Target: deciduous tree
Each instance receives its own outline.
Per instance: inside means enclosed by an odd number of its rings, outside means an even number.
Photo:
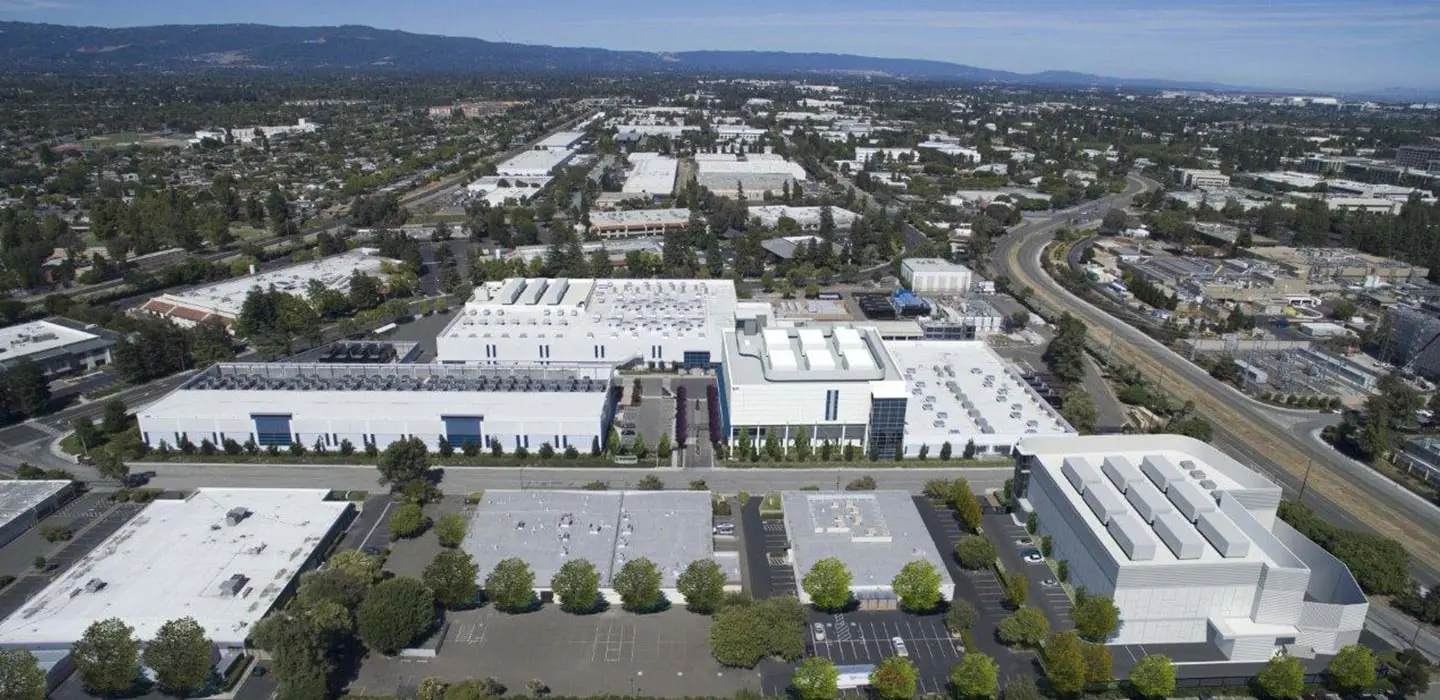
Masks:
[[[463,541],[467,533],[468,523],[461,515],[454,513],[448,513],[441,516],[434,525],[434,530],[441,545],[450,548],[458,547]]]
[[[1087,676],[1087,668],[1083,647],[1083,643],[1073,631],[1064,631],[1051,634],[1044,644],[1042,650],[1045,674],[1057,692],[1063,695],[1073,695],[1078,693],[1085,687]]]
[[[964,656],[951,670],[949,676],[953,692],[958,699],[963,700],[969,698],[994,698],[998,692],[999,669],[997,663],[990,657],[984,654],[972,651]]]
[[[983,569],[993,564],[997,555],[996,547],[984,535],[970,535],[962,538],[956,543],[955,551],[958,562],[965,568],[971,570],[978,570]]]
[[[850,598],[851,574],[842,562],[837,558],[829,557],[817,561],[805,575],[802,581],[802,588],[810,598],[813,605],[819,610],[836,611],[844,609],[849,603]]]
[[[1257,674],[1256,681],[1260,688],[1272,699],[1298,698],[1304,690],[1304,668],[1296,658],[1286,655],[1280,655],[1272,658]]]
[[[487,599],[491,601],[497,609],[508,612],[523,612],[531,608],[535,599],[534,588],[534,575],[527,563],[518,558],[511,557],[499,561],[485,579],[484,588]]]
[[[1168,656],[1157,654],[1151,654],[1140,659],[1130,672],[1129,679],[1131,686],[1137,694],[1143,698],[1160,698],[1167,697],[1174,692],[1176,685],[1175,667]]]
[[[398,488],[413,480],[424,478],[430,467],[428,449],[424,441],[416,437],[392,442],[380,453],[377,464],[380,475],[379,483],[383,485],[391,485]]]
[[[892,656],[882,659],[870,676],[871,687],[879,698],[886,700],[910,700],[915,694],[919,676],[918,671],[907,657]]]
[[[46,675],[39,667],[37,660],[29,650],[21,649],[0,650],[0,697],[16,700],[44,700],[46,693]]]
[[[1041,643],[1049,632],[1049,624],[1043,613],[1034,608],[1021,608],[1012,615],[1001,621],[997,629],[997,634],[1001,641],[1007,644],[1034,647]]]
[[[939,606],[942,599],[941,588],[941,575],[934,565],[924,560],[916,560],[906,564],[892,581],[892,587],[903,608],[908,611],[922,613],[933,611]]]
[[[134,688],[139,678],[140,642],[134,635],[135,630],[116,617],[96,621],[90,625],[75,644],[72,651],[72,660],[86,688],[94,693],[104,695],[122,694]]]
[[[655,609],[662,601],[661,583],[662,576],[657,566],[650,560],[642,557],[626,561],[618,573],[614,575],[612,583],[614,589],[621,598],[624,609],[634,612],[643,612]]]
[[[680,575],[677,580],[677,590],[685,599],[687,608],[695,612],[705,614],[713,613],[723,598],[726,575],[717,562],[713,559],[701,559],[693,562]]]
[[[599,590],[600,574],[592,563],[584,559],[570,559],[563,564],[551,580],[551,590],[560,603],[562,610],[574,613],[590,612],[598,608],[601,602],[601,595]]]
[[[1071,611],[1071,617],[1075,624],[1077,633],[1087,642],[1102,643],[1118,630],[1119,620],[1119,610],[1110,598],[1090,594],[1081,589],[1076,592],[1076,601]]]
[[[1347,692],[1358,692],[1369,688],[1375,683],[1377,665],[1375,656],[1371,650],[1359,644],[1353,644],[1345,647],[1332,659],[1328,667],[1328,672],[1338,689]]]
[[[423,572],[422,581],[433,592],[436,603],[448,609],[457,609],[474,602],[478,592],[478,579],[479,569],[468,553],[457,549],[443,549]]]
[[[214,644],[206,635],[204,628],[193,618],[187,617],[165,622],[144,649],[144,663],[155,672],[160,687],[169,693],[182,697],[204,688],[211,678],[216,657]]]
[[[361,639],[370,649],[383,654],[392,654],[414,642],[431,627],[435,618],[435,604],[433,594],[421,581],[408,577],[401,576],[386,580],[376,585],[361,604],[356,614],[357,630]]]
[[[791,684],[799,700],[831,700],[838,696],[838,671],[829,659],[822,657],[810,657],[800,664],[791,677]]]

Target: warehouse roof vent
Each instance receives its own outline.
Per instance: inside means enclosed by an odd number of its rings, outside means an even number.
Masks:
[[[250,516],[253,513],[247,508],[240,505],[229,510],[226,515],[226,523],[230,526],[235,526]]]

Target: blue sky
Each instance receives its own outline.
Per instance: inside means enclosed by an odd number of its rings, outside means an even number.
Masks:
[[[306,26],[353,24],[508,41],[642,50],[735,49],[841,52],[880,56],[934,59],[1016,71],[1071,70],[1121,77],[1150,77],[1317,90],[1346,90],[1394,87],[1440,88],[1440,2],[1433,0],[1017,0],[985,3],[961,0],[545,0],[0,0],[0,19],[108,26],[190,23],[252,22]]]

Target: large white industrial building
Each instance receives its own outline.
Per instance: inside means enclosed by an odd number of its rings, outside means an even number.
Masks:
[[[748,208],[749,215],[760,220],[762,224],[768,227],[777,227],[782,218],[788,218],[796,222],[801,231],[814,232],[820,229],[823,207],[811,206],[767,205],[769,206],[752,206]],[[831,207],[831,218],[836,230],[848,231],[859,217],[856,213],[839,207]]]
[[[878,458],[940,454],[947,443],[954,454],[973,444],[976,455],[1007,454],[1016,442],[1028,436],[1074,432],[1009,366],[981,341],[977,330],[948,320],[923,327],[916,341],[887,340],[877,328],[813,321],[778,321],[769,302],[739,302],[732,281],[687,279],[510,279],[482,284],[437,337],[437,364],[362,365],[285,363],[220,365],[208,368],[138,414],[142,437],[149,446],[252,441],[265,448],[298,444],[308,449],[336,450],[346,441],[357,449],[416,436],[435,448],[443,437],[452,445],[497,443],[504,449],[589,449],[607,435],[617,405],[611,388],[617,368],[631,366],[709,371],[717,383],[722,432],[717,437],[735,447],[746,434],[757,448],[771,432],[787,451],[802,432],[812,445],[853,445]]]
[[[1158,435],[1026,438],[1017,445],[1015,491],[1021,508],[1037,514],[1039,534],[1051,538],[1053,557],[1068,562],[1070,583],[1113,599],[1120,612],[1120,625],[1112,644],[1210,643],[1232,661],[1264,661],[1286,647],[1330,655],[1358,639],[1368,611],[1368,601],[1346,566],[1275,516],[1282,491],[1276,484],[1208,444],[1187,437]]]
[[[953,600],[955,585],[908,492],[901,491],[839,492],[782,492],[782,506],[787,535],[790,539],[789,557],[797,584],[821,559],[834,558],[842,562],[851,575],[851,594],[863,601],[895,601],[892,583],[894,578],[906,564],[915,561],[931,562],[941,575],[941,593],[944,600]],[[810,603],[809,596],[801,588],[798,592],[803,603]]]
[[[316,565],[328,542],[345,528],[355,509],[349,502],[326,501],[326,489],[199,488],[182,500],[155,500],[0,624],[0,647],[42,650],[69,649],[93,621],[117,617],[133,628],[140,641],[150,641],[164,622],[186,616],[194,618],[220,649],[241,649],[257,623],[287,594],[300,573]]]
[[[973,279],[973,273],[965,266],[938,258],[908,258],[901,261],[901,280],[908,288],[917,293],[941,293],[964,294],[970,291]]]
[[[518,362],[600,362],[618,366],[636,359],[642,363],[708,365],[719,355],[721,331],[733,323],[737,301],[734,285],[731,281],[660,279],[642,280],[604,279],[582,280],[513,278],[476,287],[470,299],[437,338],[438,360],[445,363],[508,364]]]
[[[539,149],[524,151],[497,165],[497,176],[543,177],[550,175],[555,168],[568,163],[576,156],[576,151],[565,149]]]
[[[719,153],[699,153],[694,156],[697,168],[697,183],[718,195],[735,196],[742,190],[757,198],[765,191],[780,192],[785,186],[808,180],[804,167],[773,153],[747,154]]]
[[[178,389],[136,413],[143,440],[153,448],[164,442],[174,446],[185,436],[195,445],[206,439],[218,446],[227,438],[243,444],[251,439],[260,447],[299,445],[337,450],[345,440],[359,450],[367,443],[382,449],[394,441],[415,437],[436,449],[442,437],[457,447],[467,443],[498,444],[507,451],[523,447],[534,452],[548,442],[557,452],[571,446],[584,452],[605,438],[614,406],[609,391],[614,367],[596,363],[511,363],[504,367],[398,364],[315,364],[269,363],[213,365],[185,382]]]
[[[662,574],[662,592],[675,605],[684,600],[675,588],[679,575],[694,561],[714,558],[735,584],[739,581],[738,552],[717,555],[713,547],[711,498],[709,492],[679,491],[577,491],[488,489],[470,517],[468,533],[461,546],[476,562],[481,580],[502,560],[516,557],[527,563],[534,575],[537,594],[548,599],[553,577],[567,561],[582,559],[594,565],[599,572],[601,593],[610,603],[620,602],[611,581],[627,561],[644,558],[655,564]]]

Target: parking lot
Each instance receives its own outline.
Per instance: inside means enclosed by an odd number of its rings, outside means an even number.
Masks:
[[[761,519],[763,538],[763,544],[766,558],[768,583],[771,596],[798,595],[798,585],[793,566],[786,553],[789,546],[789,540],[783,520],[775,519]]]
[[[811,616],[811,626],[807,633],[812,653],[816,656],[827,658],[837,665],[877,664],[884,658],[898,655],[897,638],[903,643],[905,654],[920,672],[919,689],[920,693],[944,693],[950,669],[965,653],[960,640],[949,635],[941,615],[917,616],[895,611],[859,611],[825,616]],[[821,624],[823,632],[817,634],[816,623]]]
[[[510,615],[487,608],[450,614],[450,626],[436,658],[429,660],[405,660],[374,657],[367,659],[349,692],[360,695],[386,695],[415,686],[425,677],[435,676],[449,680],[494,677],[516,692],[523,692],[528,679],[545,681],[555,695],[726,696],[743,689],[761,690],[760,676],[755,671],[723,668],[710,657],[708,643],[709,617],[687,612],[679,606],[651,615],[636,615],[615,609],[594,615],[582,616],[565,613],[552,605],[530,614]]]
[[[138,513],[145,506],[134,503],[115,503],[108,500],[108,494],[90,493],[75,499],[0,550],[0,571],[18,577],[0,593],[0,617],[10,615],[50,584],[54,578],[76,563]],[[73,539],[61,545],[45,542],[39,535],[40,528],[52,524],[64,525],[75,533]],[[46,556],[45,571],[35,570],[34,565],[35,556]]]
[[[1072,629],[1074,625],[1070,617],[1071,601],[1062,587],[1058,585],[1045,585],[1046,581],[1055,580],[1055,574],[1043,560],[1039,562],[1028,562],[1023,559],[1022,552],[1030,550],[1038,551],[1041,546],[1038,538],[1032,538],[1023,526],[1018,524],[1008,515],[987,515],[984,520],[984,527],[999,551],[1000,558],[1009,571],[1018,571],[1026,576],[1029,584],[1028,603],[1038,607],[1044,612],[1054,630]]]

